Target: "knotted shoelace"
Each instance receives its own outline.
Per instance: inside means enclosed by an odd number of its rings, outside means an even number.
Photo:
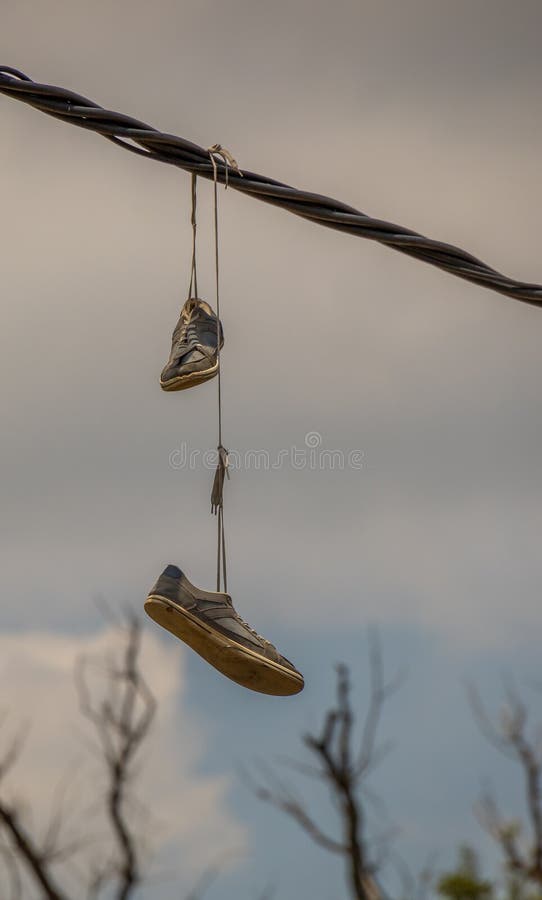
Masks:
[[[178,361],[188,350],[197,349],[210,358],[212,354],[199,342],[197,332],[198,314],[199,312],[197,304],[193,299],[189,299],[183,308],[181,315],[183,321],[178,335],[176,341],[175,357]]]

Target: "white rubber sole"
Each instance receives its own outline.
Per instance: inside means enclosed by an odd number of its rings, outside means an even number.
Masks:
[[[170,392],[183,390],[202,383],[214,377],[218,373],[219,363],[217,363],[208,369],[173,378],[165,382],[160,379],[160,385],[163,391]]]
[[[145,603],[145,612],[156,622],[189,646],[218,671],[235,682],[254,691],[270,695],[285,696],[297,694],[304,688],[304,680],[300,673],[293,672],[280,664],[268,659],[228,638],[203,623],[189,612],[166,598],[158,595],[150,595]]]

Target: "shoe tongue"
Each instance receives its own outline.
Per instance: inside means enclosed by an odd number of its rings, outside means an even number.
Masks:
[[[214,313],[210,305],[205,301],[198,298],[193,298],[195,299],[196,309],[200,310],[209,316],[214,317]]]
[[[190,298],[187,299],[183,307],[182,313],[185,318],[189,318],[198,307],[200,301],[196,298]]]

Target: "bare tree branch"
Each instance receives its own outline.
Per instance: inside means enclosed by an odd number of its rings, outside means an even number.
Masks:
[[[527,865],[520,852],[517,842],[519,834],[518,823],[511,821],[506,822],[499,811],[496,801],[487,788],[475,808],[475,812],[480,823],[501,847],[507,867],[512,871],[522,873],[526,869]]]
[[[375,746],[382,710],[388,698],[392,696],[402,685],[405,677],[403,672],[398,672],[393,679],[386,683],[384,676],[382,655],[379,641],[375,632],[371,631],[369,637],[370,679],[371,679],[369,707],[363,726],[360,752],[356,767],[356,772],[361,775],[367,772],[370,767],[374,769],[388,751],[387,749],[377,752]]]
[[[19,859],[34,880],[42,889],[47,900],[69,900],[56,884],[50,871],[51,860],[41,851],[32,837],[22,824],[18,811],[0,796],[0,825],[6,833],[10,844],[9,850],[15,857]],[[19,732],[0,761],[0,779],[4,778],[11,769],[19,757],[25,737],[26,729]],[[12,885],[21,884],[14,876],[15,868],[11,866]],[[3,857],[7,859],[5,852]]]
[[[528,735],[528,711],[510,679],[505,687],[505,701],[496,725],[490,718],[475,688],[471,686],[469,690],[470,701],[477,722],[482,732],[494,747],[519,764],[523,776],[528,825],[530,833],[529,846],[525,848],[520,847],[519,840],[520,825],[516,821],[505,819],[500,812],[496,801],[489,789],[485,790],[476,809],[477,815],[482,825],[500,846],[508,868],[526,880],[542,886],[542,761],[537,736],[532,740]]]
[[[79,862],[82,848],[88,847],[92,840],[88,833],[78,840],[72,832],[69,841],[61,842],[61,832],[68,830],[65,797],[67,783],[60,784],[42,842],[38,840],[24,822],[21,810],[16,804],[8,802],[0,791],[0,831],[6,836],[6,844],[0,844],[0,855],[10,880],[13,900],[22,900],[23,889],[21,875],[25,874],[39,889],[44,900],[67,900],[71,892],[60,886],[53,874],[55,867],[62,863],[66,884],[75,877],[79,896],[92,900],[98,900],[104,891],[116,900],[128,900],[142,880],[140,850],[128,809],[132,779],[137,776],[138,753],[150,730],[155,712],[155,701],[140,672],[141,628],[136,619],[132,617],[124,629],[124,640],[119,661],[113,653],[102,668],[105,678],[101,692],[89,675],[89,660],[78,660],[75,675],[81,712],[92,725],[96,736],[100,759],[106,771],[105,809],[115,840],[111,857],[85,864],[84,873]],[[0,759],[0,781],[8,774],[19,757],[24,738],[21,730]]]
[[[200,876],[194,886],[190,891],[188,895],[185,895],[184,900],[200,900],[211,885],[217,880],[222,868],[218,863],[207,867]]]
[[[325,833],[308,809],[305,802],[296,798],[291,788],[278,779],[275,771],[264,770],[264,780],[256,783],[247,778],[250,787],[258,798],[278,808],[296,822],[318,846],[342,857],[345,861],[351,896],[357,900],[382,900],[383,895],[375,879],[375,875],[382,863],[383,852],[390,840],[390,832],[373,841],[367,837],[365,808],[362,798],[363,781],[381,756],[382,749],[377,746],[378,731],[383,705],[399,683],[397,679],[390,683],[385,682],[379,642],[373,633],[370,637],[370,652],[369,656],[371,683],[369,706],[362,728],[361,743],[356,751],[355,718],[351,702],[351,686],[348,668],[344,665],[337,666],[336,702],[326,713],[319,733],[308,733],[303,736],[303,742],[317,762],[316,766],[287,759],[285,764],[303,774],[326,783],[331,792],[331,797],[339,812],[341,836],[338,840]]]
[[[329,851],[344,856],[348,849],[343,844],[338,842],[327,836],[310,816],[303,806],[292,798],[285,796],[279,796],[264,788],[259,788],[256,792],[256,797],[273,805],[284,812],[296,821],[300,825],[316,844]]]
[[[471,684],[467,684],[467,689],[470,706],[476,721],[481,732],[492,746],[504,755],[512,759],[516,759],[516,754],[504,738],[499,728],[492,721],[475,686]]]
[[[405,900],[426,900],[428,893],[435,881],[435,854],[431,853],[423,867],[414,875],[403,859],[398,854],[394,854],[394,865],[398,872],[402,886],[402,895]]]
[[[4,801],[0,800],[0,825],[3,825],[9,837],[15,853],[25,866],[35,881],[43,891],[43,895],[46,900],[70,900],[56,884],[50,872],[50,860],[41,853],[30,835],[23,826],[16,811],[8,806]]]
[[[11,887],[9,900],[22,900],[22,884],[17,859],[12,849],[8,846],[0,845],[0,855],[4,861],[5,867],[8,872]]]
[[[19,757],[26,738],[27,728],[21,729],[11,742],[2,759],[0,759],[0,780],[2,780],[15,764]]]
[[[139,659],[141,636],[141,627],[136,619],[132,618],[128,625],[122,662],[119,668],[112,660],[108,674],[108,694],[98,702],[93,701],[87,679],[85,662],[81,662],[76,673],[81,712],[94,726],[101,746],[107,774],[107,786],[106,797],[107,811],[119,853],[119,861],[116,867],[118,882],[116,900],[127,900],[141,881],[141,875],[135,838],[127,820],[126,811],[127,792],[133,773],[134,761],[151,727],[155,712],[155,701],[139,670]],[[97,896],[97,887],[103,882],[105,872],[95,874],[93,884],[94,896]]]

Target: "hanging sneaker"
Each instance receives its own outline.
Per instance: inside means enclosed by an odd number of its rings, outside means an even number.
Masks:
[[[164,391],[177,391],[191,387],[208,380],[216,375],[218,371],[217,332],[218,320],[211,307],[204,301],[197,298],[189,298],[184,305],[172,337],[172,347],[169,359],[161,374],[160,385]],[[224,342],[222,328],[220,323],[220,350]]]
[[[241,685],[258,692],[274,695],[289,695],[299,693],[304,687],[303,677],[288,660],[283,657],[272,644],[254,631],[237,613],[228,594],[203,591],[192,585],[180,569],[173,565],[168,565],[149,594],[145,604],[145,610],[152,619],[186,643],[208,662],[226,676]]]

